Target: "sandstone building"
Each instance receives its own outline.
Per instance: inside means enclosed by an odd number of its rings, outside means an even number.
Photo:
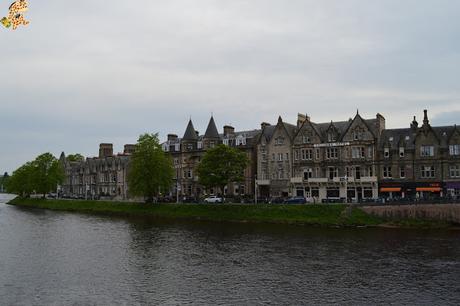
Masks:
[[[275,124],[263,122],[257,130],[237,131],[227,124],[219,132],[212,116],[203,135],[194,129],[193,120],[189,120],[182,138],[170,133],[162,145],[164,152],[171,155],[176,175],[169,196],[196,199],[207,194],[223,194],[229,197],[254,197],[255,191],[259,198],[302,196],[312,201],[358,201],[380,197],[393,198],[460,197],[460,129],[456,126],[431,126],[425,109],[422,124],[418,123],[415,117],[407,128],[387,129],[384,116],[378,114],[373,118],[364,118],[358,113],[348,120],[317,123],[307,116],[299,113],[296,124],[286,123],[280,116]],[[126,145],[124,152],[114,155],[112,144],[101,144],[98,157],[78,162],[69,161],[63,153],[61,160],[65,167],[66,179],[61,191],[63,195],[85,198],[107,198],[125,200],[130,197],[126,180],[130,156],[135,149],[135,145]],[[245,173],[245,181],[232,183],[223,190],[206,190],[199,184],[196,169],[206,151],[219,143],[237,148],[246,153],[250,161]]]

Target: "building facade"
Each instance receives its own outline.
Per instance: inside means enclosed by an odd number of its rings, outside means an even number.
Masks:
[[[295,124],[284,122],[280,116],[275,125],[263,122],[258,130],[238,131],[226,124],[220,133],[212,116],[203,135],[195,130],[192,120],[188,122],[182,138],[172,133],[162,145],[164,151],[171,156],[176,173],[173,185],[169,195],[180,199],[189,198],[197,199],[207,194],[222,194],[228,197],[259,197],[264,198],[302,196],[312,201],[359,201],[378,197],[391,198],[401,198],[460,197],[460,129],[456,126],[431,126],[426,109],[421,124],[414,118],[407,128],[387,129],[384,116],[378,114],[373,118],[363,118],[358,112],[354,117],[344,121],[316,123],[307,115],[299,114]],[[134,149],[135,145],[125,145],[124,152],[114,155],[112,144],[101,144],[98,158],[87,158],[83,161],[69,161],[63,153],[60,159],[65,168],[66,178],[60,192],[66,196],[85,198],[106,198],[122,200],[129,199],[127,180],[130,156]],[[206,151],[220,143],[237,148],[247,153],[250,163],[245,170],[245,181],[231,183],[222,190],[205,190],[199,183],[196,169]]]
[[[80,161],[72,161],[67,158],[63,152],[60,157],[60,161],[64,168],[65,174],[65,179],[60,189],[60,196],[67,197],[85,199],[96,199],[127,200],[130,198],[128,192],[127,176],[130,156],[135,149],[135,145],[124,145],[124,153],[113,154],[113,144],[101,143],[99,149],[99,156],[90,158]]]
[[[431,126],[428,115],[425,109],[423,122],[420,127],[415,117],[409,127],[404,129],[390,129],[384,131],[380,140],[378,153],[379,159],[379,177],[380,195],[386,197],[409,198],[416,199],[442,196],[460,198],[460,132],[457,126]]]
[[[194,127],[191,119],[188,123],[182,139],[174,134],[169,134],[166,142],[162,144],[163,150],[171,155],[176,173],[174,183],[170,195],[181,199],[186,198],[198,199],[206,195],[213,194],[222,194],[226,196],[248,197],[254,195],[255,173],[255,163],[256,155],[254,149],[254,142],[260,130],[244,131],[237,131],[231,126],[227,125],[223,127],[223,132],[219,133],[213,117],[211,117],[206,130],[202,136]],[[228,185],[224,190],[206,189],[199,184],[196,169],[206,151],[219,144],[222,144],[234,147],[245,152],[250,162],[244,173],[244,182],[234,182]]]

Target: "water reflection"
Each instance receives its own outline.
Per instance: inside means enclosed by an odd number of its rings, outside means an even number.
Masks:
[[[156,220],[111,218],[37,210],[21,209],[0,204],[0,301],[7,304],[109,305],[180,304],[325,304],[460,304],[459,274],[460,270],[460,233],[453,231],[434,231],[363,229],[332,229],[266,225],[195,222],[177,222]]]

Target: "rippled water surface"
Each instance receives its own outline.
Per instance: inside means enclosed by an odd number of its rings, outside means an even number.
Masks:
[[[460,231],[432,231],[376,229],[325,229],[267,225],[227,224],[196,222],[170,222],[138,219],[130,220],[21,208],[0,204],[0,305],[131,305],[164,304],[243,305],[274,304],[278,305],[331,304],[367,305],[376,304],[460,305]]]

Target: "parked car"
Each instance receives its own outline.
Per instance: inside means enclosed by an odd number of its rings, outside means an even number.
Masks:
[[[281,197],[273,197],[275,198],[270,198],[269,203],[270,204],[280,204],[284,203],[285,199]]]
[[[223,203],[223,198],[219,196],[213,195],[210,196],[204,199],[204,202],[207,203]]]
[[[286,204],[306,204],[306,199],[304,197],[300,196],[297,196],[289,198],[282,203]]]

